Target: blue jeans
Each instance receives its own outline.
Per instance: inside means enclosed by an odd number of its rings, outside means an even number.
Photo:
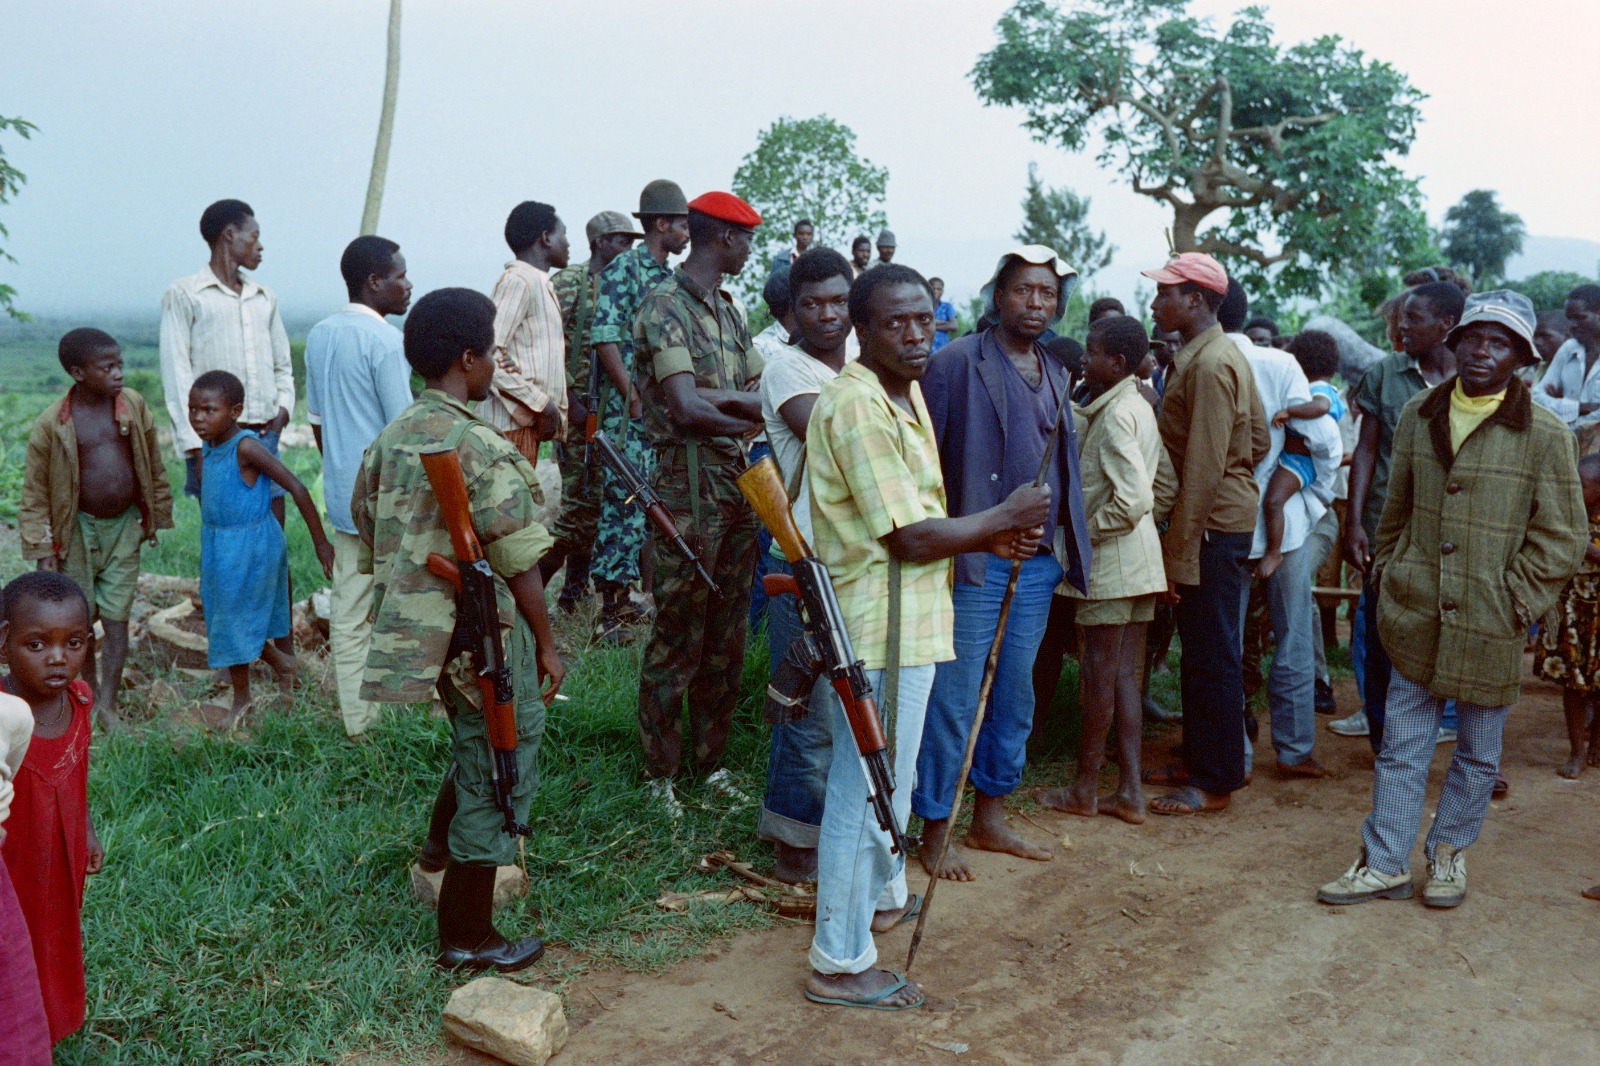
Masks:
[[[1311,759],[1315,733],[1314,701],[1316,610],[1309,566],[1311,552],[1308,543],[1284,554],[1282,564],[1266,582],[1266,601],[1276,645],[1268,680],[1268,695],[1273,746],[1279,766],[1296,766]]]
[[[831,707],[839,701],[830,685],[823,683],[814,688],[807,716],[795,722],[772,726],[765,793],[757,828],[759,837],[799,848],[817,848],[822,823],[829,765],[832,759]],[[804,632],[796,599],[791,595],[769,598],[767,628],[771,678],[791,644]],[[770,560],[772,573],[791,574],[793,569],[783,560]]]
[[[768,612],[769,598],[764,590],[761,580],[764,575],[773,571],[772,567],[773,559],[769,553],[772,543],[771,534],[763,526],[758,528],[756,567],[749,604],[748,622],[751,632],[756,631]],[[768,442],[762,441],[752,445],[749,451],[749,460],[752,464],[772,454]]]
[[[811,967],[824,974],[859,973],[873,967],[878,957],[870,926],[875,911],[903,908],[908,900],[904,855],[891,855],[889,835],[879,826],[868,805],[865,772],[841,704],[835,699],[828,701],[833,757],[827,780],[826,802],[818,849],[817,912],[814,937],[808,956]],[[895,788],[891,801],[894,816],[903,829],[909,813],[911,789],[929,695],[936,674],[933,664],[900,669],[898,703],[890,744]],[[868,679],[881,708],[884,670],[868,671]]]
[[[1375,764],[1372,810],[1361,828],[1368,864],[1383,873],[1397,875],[1409,871],[1409,860],[1423,817],[1427,779],[1446,702],[1396,672],[1390,681],[1384,744]],[[1458,850],[1471,846],[1477,839],[1490,803],[1501,754],[1503,729],[1509,707],[1481,707],[1464,703],[1458,705],[1459,734],[1424,850],[1430,860],[1439,844],[1447,844]]]
[[[985,664],[996,629],[1000,605],[1010,572],[1011,561],[989,556],[982,587],[957,583],[953,591],[955,660],[938,664],[917,766],[917,784],[912,800],[914,812],[924,819],[947,819],[975,710]],[[1062,568],[1052,556],[1041,554],[1023,563],[1008,619],[986,715],[980,730],[969,780],[980,793],[992,797],[1008,795],[1020,783],[1034,711],[1032,668],[1046,628],[1053,591],[1062,579]]]
[[[186,472],[184,490],[185,495],[198,499],[200,494],[200,486],[198,457],[185,456]],[[260,441],[267,451],[275,457],[279,457],[280,433],[257,432]],[[284,489],[275,482],[269,480],[268,499],[278,499],[286,494]]]
[[[1185,765],[1193,786],[1211,794],[1227,795],[1243,786],[1245,773],[1244,696],[1242,670],[1242,632],[1250,581],[1248,557],[1254,534],[1205,532],[1199,551],[1200,584],[1179,586],[1180,598],[1174,612],[1181,644],[1180,681],[1183,716],[1182,734]]]
[[[1375,755],[1382,752],[1388,694],[1391,681],[1392,665],[1378,635],[1377,610],[1378,595],[1375,588],[1369,596],[1368,588],[1372,588],[1370,581],[1364,585],[1358,608],[1361,612],[1364,628],[1364,675],[1361,680],[1362,693],[1369,724],[1369,742]],[[1443,728],[1456,729],[1458,725],[1457,709],[1454,700],[1446,700],[1440,724]]]

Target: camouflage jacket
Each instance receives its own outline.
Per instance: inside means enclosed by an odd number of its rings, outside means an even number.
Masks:
[[[591,336],[597,308],[598,276],[590,273],[588,262],[564,268],[552,276],[552,285],[561,311],[566,351],[566,373],[569,395],[582,396],[587,388],[591,354]]]
[[[754,348],[744,319],[730,293],[720,288],[712,295],[680,268],[674,268],[670,278],[655,288],[644,300],[633,325],[637,380],[643,400],[645,426],[652,444],[658,448],[684,442],[690,435],[671,421],[661,381],[677,373],[692,372],[697,387],[738,391],[762,373],[764,363]],[[731,459],[740,456],[740,443],[735,437],[701,438],[701,446]]]
[[[642,301],[655,287],[671,277],[672,269],[655,261],[646,243],[641,242],[633,248],[616,256],[599,275],[595,314],[591,335],[591,344],[614,343],[618,345],[625,369],[631,378],[636,376],[634,357],[634,323]],[[602,374],[602,394],[613,388],[608,377]]]
[[[528,571],[552,545],[552,537],[533,517],[543,499],[532,467],[503,436],[473,415],[467,405],[440,390],[428,389],[378,435],[364,456],[352,493],[352,515],[363,543],[358,569],[373,576],[372,638],[363,680],[362,697],[375,702],[412,703],[429,701],[448,653],[455,624],[455,590],[425,568],[430,551],[453,557],[449,536],[439,514],[418,454],[443,447],[455,438],[470,502],[472,524],[492,569],[503,579],[495,582],[502,628],[509,631],[517,609],[503,578]]]

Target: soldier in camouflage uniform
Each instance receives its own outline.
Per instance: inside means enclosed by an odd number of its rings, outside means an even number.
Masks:
[[[590,448],[587,464],[584,459],[588,403],[598,404],[598,397],[591,394],[591,331],[595,315],[599,276],[604,267],[644,235],[634,230],[623,213],[608,211],[591,218],[585,227],[591,253],[588,262],[563,269],[551,278],[561,312],[565,341],[569,422],[565,442],[557,446],[563,481],[562,509],[552,531],[556,543],[539,565],[546,584],[565,563],[566,575],[557,603],[558,608],[569,613],[587,590],[591,552],[596,539],[604,468],[597,448]]]
[[[657,459],[652,483],[721,590],[714,595],[690,564],[664,539],[655,540],[653,558],[656,611],[641,671],[638,725],[652,787],[670,812],[678,811],[670,780],[680,767],[680,720],[688,694],[690,765],[718,792],[733,792],[727,770],[718,768],[735,708],[743,666],[745,620],[755,562],[758,522],[734,482],[746,465],[746,440],[762,428],[759,395],[752,390],[763,368],[742,317],[720,280],[745,266],[759,214],[731,193],[706,193],[688,205],[692,247],[684,263],[644,299],[634,326],[635,349],[647,431]]]
[[[670,276],[667,256],[682,252],[689,242],[686,198],[677,184],[660,178],[643,189],[637,217],[646,234],[642,244],[616,257],[600,274],[591,341],[602,366],[600,428],[645,477],[650,475],[652,457],[640,417],[638,391],[635,387],[634,324],[640,303],[649,292]],[[639,559],[647,537],[643,513],[629,501],[622,480],[606,471],[591,570],[602,603],[596,638],[607,643],[628,643],[627,589],[639,579]]]
[[[512,796],[517,820],[525,820],[537,782],[537,754],[544,727],[544,702],[553,697],[565,673],[551,635],[537,562],[552,543],[548,532],[533,517],[541,501],[533,468],[503,436],[475,417],[469,404],[487,396],[494,374],[494,304],[479,292],[447,288],[425,296],[411,311],[405,326],[405,355],[428,389],[381,432],[365,455],[352,492],[352,514],[361,537],[360,569],[373,575],[373,632],[361,694],[373,702],[416,704],[439,695],[451,717],[453,765],[436,805],[434,822],[449,853],[438,900],[439,966],[514,971],[532,964],[544,950],[536,937],[507,942],[490,923],[496,867],[514,861],[516,849],[494,804],[482,698],[466,657],[455,641],[456,607],[453,588],[425,568],[429,552],[453,556],[449,535],[438,513],[418,453],[454,447],[461,463],[475,531],[493,570],[506,660],[513,674],[519,782]]]

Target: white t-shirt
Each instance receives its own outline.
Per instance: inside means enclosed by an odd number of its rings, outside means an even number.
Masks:
[[[775,461],[787,486],[793,479],[795,470],[801,467],[805,453],[805,442],[792,431],[779,412],[782,405],[795,397],[819,394],[822,385],[838,375],[832,368],[795,347],[786,344],[772,348],[762,375],[760,389],[766,433]],[[807,472],[802,469],[798,489],[790,503],[797,526],[809,544],[812,534],[812,526]],[[782,557],[775,542],[771,553]]]

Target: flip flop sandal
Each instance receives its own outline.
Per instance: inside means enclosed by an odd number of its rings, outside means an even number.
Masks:
[[[888,971],[896,980],[888,986],[866,997],[859,999],[846,999],[816,995],[808,989],[804,990],[805,998],[815,1003],[883,1011],[896,1011],[913,1009],[921,1006],[925,1002],[926,994],[920,994],[914,1002],[900,1005],[888,1005],[881,1002],[902,990],[910,983],[904,974],[896,971]]]
[[[1190,816],[1217,813],[1226,808],[1226,804],[1221,807],[1206,807],[1204,795],[1196,787],[1184,787],[1150,801],[1149,810],[1154,814],[1169,816]],[[1164,810],[1156,805],[1163,801],[1180,805]]]
[[[916,893],[910,893],[908,900],[908,905],[902,915],[890,928],[895,928],[908,922],[914,921],[920,914],[923,903],[923,896]]]

